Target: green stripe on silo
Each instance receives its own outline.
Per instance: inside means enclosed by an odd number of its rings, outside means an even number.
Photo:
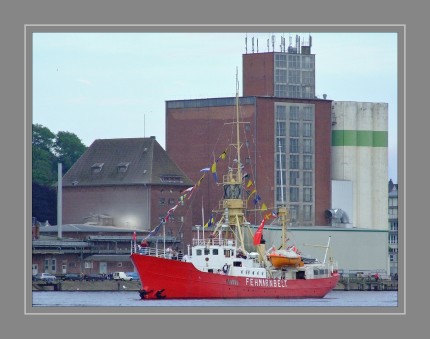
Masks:
[[[388,131],[369,131],[347,130],[333,130],[332,133],[332,146],[356,146],[379,147],[388,147]]]
[[[373,134],[373,147],[388,147],[388,132],[386,131],[374,131]]]

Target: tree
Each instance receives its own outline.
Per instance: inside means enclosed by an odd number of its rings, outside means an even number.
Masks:
[[[32,146],[41,149],[51,152],[54,144],[55,138],[56,137],[54,133],[53,133],[47,128],[39,124],[33,124],[32,127]]]
[[[56,161],[56,158],[52,151],[55,140],[55,134],[51,132],[48,128],[38,124],[33,124],[32,137],[32,181],[41,185],[50,185],[54,184],[57,176],[53,170],[53,165]]]
[[[73,133],[60,131],[57,134],[56,140],[53,146],[58,162],[63,164],[63,173],[66,173],[85,151],[86,147],[77,136]]]
[[[58,178],[58,162],[63,163],[63,174],[68,171],[78,158],[85,152],[86,148],[75,134],[68,132],[59,132],[55,134],[45,127],[38,124],[33,124],[32,137],[32,209],[33,217],[40,221],[49,220],[50,223],[56,223],[56,215],[57,211],[56,200],[56,186]]]

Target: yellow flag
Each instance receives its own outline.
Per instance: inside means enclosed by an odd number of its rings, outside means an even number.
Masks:
[[[248,198],[247,197],[247,202],[253,194],[256,193],[256,189],[254,189],[250,194]]]
[[[261,207],[261,210],[265,211],[266,209],[267,211],[267,207],[265,203],[263,203]]]
[[[249,180],[246,187],[248,188],[253,185],[253,184],[252,180]]]

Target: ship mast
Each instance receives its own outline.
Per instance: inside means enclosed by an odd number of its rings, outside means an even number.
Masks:
[[[282,157],[282,148],[280,140],[279,143],[279,157],[280,177],[281,199],[281,205],[278,209],[278,216],[279,216],[282,228],[282,240],[281,249],[286,249],[286,233],[287,213],[287,209],[284,201],[283,182],[283,178]]]
[[[242,182],[241,166],[240,147],[240,140],[239,119],[239,91],[238,72],[236,68],[236,129],[237,141],[236,145],[237,151],[237,169],[238,179],[239,177]]]

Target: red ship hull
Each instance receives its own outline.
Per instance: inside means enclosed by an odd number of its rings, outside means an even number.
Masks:
[[[203,299],[216,298],[220,299],[233,298],[322,298],[335,287],[339,279],[338,273],[333,273],[329,278],[287,280],[266,278],[258,278],[231,276],[223,274],[200,272],[191,263],[138,254],[132,254],[131,259],[139,273],[142,284],[142,289],[147,299]]]

